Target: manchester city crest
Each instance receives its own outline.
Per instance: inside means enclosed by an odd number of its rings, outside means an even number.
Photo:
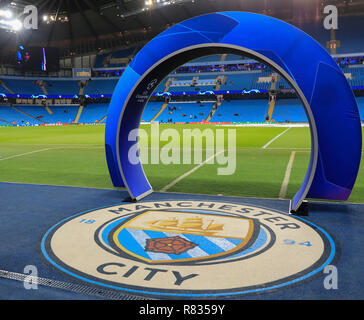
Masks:
[[[256,237],[254,231],[260,228],[254,228],[254,220],[252,219],[234,217],[216,213],[203,213],[186,211],[151,210],[142,213],[126,221],[122,222],[111,230],[112,236],[105,234],[101,235],[101,239],[106,238],[110,239],[108,245],[117,252],[128,254],[132,258],[154,264],[168,264],[200,262],[215,259],[220,259],[244,251],[252,243],[251,239]]]
[[[261,293],[299,283],[319,273],[327,265],[333,262],[335,255],[335,245],[329,234],[324,230],[308,221],[271,210],[238,204],[214,202],[180,201],[163,201],[121,205],[99,209],[73,216],[59,223],[46,232],[42,240],[42,251],[47,260],[54,266],[74,277],[93,284],[131,293],[156,297],[180,297],[184,298],[237,295]]]

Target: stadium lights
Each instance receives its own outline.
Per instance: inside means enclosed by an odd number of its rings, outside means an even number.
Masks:
[[[1,28],[12,31],[18,31],[22,29],[23,25],[21,21],[17,19],[12,19],[14,15],[12,11],[8,9],[3,9],[5,8],[1,9],[0,10],[0,28]]]
[[[140,13],[160,7],[169,5],[178,4],[185,2],[189,2],[192,0],[145,0],[144,3],[144,7],[139,9],[130,11],[126,13],[121,14],[119,13],[115,14],[119,17],[124,18],[136,15]]]
[[[17,19],[11,20],[0,19],[0,28],[1,28],[13,31],[18,31],[22,29],[23,25],[21,21]]]
[[[147,7],[150,7],[154,5],[168,5],[176,3],[174,2],[176,1],[164,0],[146,0],[145,2],[145,6]]]
[[[6,9],[0,9],[0,17],[2,17],[7,19],[11,19],[13,17],[13,13],[10,10]]]
[[[48,24],[57,22],[68,22],[69,20],[68,16],[64,14],[59,14],[57,19],[57,15],[54,14],[46,15],[47,14],[43,15],[43,21]]]
[[[10,22],[10,26],[14,31],[18,31],[22,29],[23,25],[21,21],[17,19],[12,20]]]

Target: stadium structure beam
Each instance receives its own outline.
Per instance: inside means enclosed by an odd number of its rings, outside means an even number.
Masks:
[[[91,24],[89,20],[86,16],[83,9],[81,7],[78,1],[75,1],[77,7],[79,12],[87,25],[91,32],[94,38],[97,40],[99,39],[99,36],[96,31],[92,24]]]
[[[59,4],[58,5],[55,17],[55,22],[52,24],[51,29],[48,36],[47,42],[47,46],[49,46],[50,43],[53,35],[56,23],[57,22],[60,9],[62,7],[63,3],[64,0],[60,0]],[[53,6],[53,3],[52,4]]]
[[[146,177],[141,162],[129,158],[129,151],[135,149],[135,140],[129,137],[130,132],[138,130],[144,109],[156,86],[173,70],[189,61],[205,55],[227,53],[244,55],[263,62],[283,76],[297,93],[305,109],[310,126],[311,136],[311,158],[305,178],[300,188],[291,201],[290,212],[297,212],[306,197],[313,198],[339,200],[348,200],[358,173],[361,158],[362,142],[362,132],[357,102],[343,72],[326,50],[306,33],[283,21],[263,15],[244,12],[221,12],[199,16],[182,22],[168,29],[153,39],[141,49],[125,70],[116,87],[109,108],[105,136],[106,157],[111,178],[116,187],[126,187],[133,200],[139,200],[152,192],[152,188]]]
[[[113,22],[106,16],[103,14],[101,14],[100,10],[91,2],[88,0],[84,0],[85,2],[91,10],[92,10],[105,22],[111,26],[114,30],[114,32],[118,32],[122,29],[118,26]]]
[[[189,10],[185,5],[186,4],[182,4],[180,7],[182,8],[184,12],[186,17],[184,18],[187,19],[191,17],[191,14]]]
[[[70,41],[70,48],[72,51],[72,47],[74,42],[74,37],[73,33],[72,26],[73,19],[71,14],[72,10],[71,12],[70,0],[66,0],[67,8],[67,10],[69,14],[68,28]]]
[[[171,23],[172,25],[172,21],[168,18],[168,14],[167,16],[162,9],[163,8],[159,8],[159,11],[158,9],[154,11],[159,15],[159,17],[163,18],[166,22],[166,23],[170,25]]]

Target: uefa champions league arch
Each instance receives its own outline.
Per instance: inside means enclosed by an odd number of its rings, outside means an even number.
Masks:
[[[115,187],[125,187],[133,200],[139,200],[152,192],[152,188],[145,174],[141,163],[131,164],[128,158],[128,151],[136,142],[128,140],[129,131],[138,129],[143,111],[154,89],[167,75],[179,66],[189,61],[206,55],[227,53],[243,55],[263,62],[282,75],[296,91],[305,109],[310,126],[311,138],[311,155],[307,173],[301,186],[291,202],[290,211],[297,211],[305,198],[347,200],[353,188],[358,172],[361,158],[362,138],[359,112],[354,95],[342,71],[324,48],[304,32],[285,22],[268,16],[243,12],[220,12],[199,16],[179,23],[168,29],[153,39],[141,49],[125,70],[116,87],[109,108],[105,136],[105,149],[110,176]]]

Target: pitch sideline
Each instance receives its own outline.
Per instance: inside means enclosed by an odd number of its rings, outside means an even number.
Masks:
[[[282,184],[281,189],[279,195],[279,199],[285,199],[289,182],[292,169],[296,151],[292,151],[290,157],[289,161],[287,165],[285,175]]]
[[[290,127],[288,128],[276,136],[263,146],[262,149],[266,149],[270,144],[276,140],[285,133],[293,127]]]

